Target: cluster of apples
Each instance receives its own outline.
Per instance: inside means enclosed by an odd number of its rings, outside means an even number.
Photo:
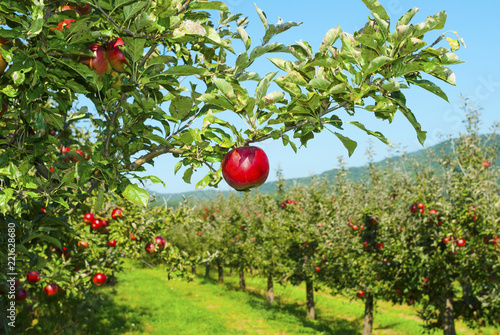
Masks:
[[[86,56],[81,58],[81,62],[87,65],[92,69],[100,76],[106,73],[111,73],[113,70],[120,73],[126,72],[124,64],[130,65],[129,64],[125,57],[123,51],[119,48],[124,45],[124,41],[120,37],[112,40],[108,43],[107,48],[98,43],[92,45],[87,48],[93,53],[93,57]],[[85,6],[77,7],[66,5],[61,7],[60,12],[70,10],[75,12],[79,17],[91,13],[92,7],[88,4],[83,5]],[[54,30],[58,30],[62,32],[64,28],[69,28],[75,20],[71,19],[66,19],[59,23],[58,28],[50,28]]]
[[[123,64],[130,66],[123,52],[120,47],[124,45],[124,42],[120,37],[112,40],[108,43],[107,48],[98,43],[91,45],[88,49],[93,53],[94,57],[88,57],[86,56],[81,58],[81,62],[87,65],[92,69],[100,76],[106,73],[111,73],[113,70],[119,73],[123,73],[127,72]]]

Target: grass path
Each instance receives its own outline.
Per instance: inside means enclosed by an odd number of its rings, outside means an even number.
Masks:
[[[225,277],[226,284],[217,284],[216,280],[199,277],[192,283],[181,280],[166,280],[166,272],[159,268],[151,269],[140,268],[128,263],[123,273],[118,274],[118,285],[113,288],[106,288],[107,303],[103,305],[99,320],[92,332],[96,334],[170,334],[174,335],[194,334],[198,335],[269,334],[285,335],[298,334],[324,334],[341,335],[360,334],[362,330],[362,316],[364,307],[361,302],[340,297],[334,297],[320,292],[315,295],[317,320],[311,321],[305,317],[305,293],[303,287],[296,287],[275,285],[276,303],[272,308],[265,301],[265,281],[260,278],[247,278],[247,291],[241,291],[238,287],[237,275]],[[408,306],[395,306],[386,302],[377,302],[373,335],[423,334],[420,322],[414,309]],[[478,334],[457,323],[457,334],[464,335]],[[482,334],[495,335],[495,329],[485,329]]]

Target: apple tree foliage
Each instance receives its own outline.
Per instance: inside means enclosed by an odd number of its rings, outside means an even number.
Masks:
[[[270,25],[264,12],[255,7],[266,32],[257,46],[245,30],[249,23],[246,16],[230,13],[226,4],[219,1],[184,0],[160,1],[91,0],[59,1],[4,0],[0,4],[0,53],[7,66],[0,76],[0,101],[7,109],[0,119],[0,221],[1,237],[0,262],[7,262],[7,224],[15,224],[16,269],[23,274],[32,266],[46,267],[41,253],[53,248],[75,248],[75,235],[91,233],[89,229],[81,233],[81,216],[88,211],[104,213],[107,194],[115,193],[136,203],[147,204],[148,193],[130,180],[161,182],[156,176],[143,177],[140,173],[159,156],[169,154],[178,160],[175,171],[183,170],[183,179],[190,183],[193,172],[206,165],[211,171],[196,183],[197,188],[217,185],[221,179],[220,161],[231,148],[270,139],[281,140],[296,150],[295,138],[303,145],[326,128],[331,130],[352,155],[356,145],[343,130],[347,123],[389,144],[385,136],[358,122],[343,122],[344,115],[353,116],[357,113],[372,113],[373,117],[391,122],[397,112],[402,113],[414,127],[419,140],[423,143],[425,134],[405,100],[404,91],[414,84],[447,100],[445,93],[426,74],[448,84],[455,84],[455,76],[447,66],[460,63],[455,52],[463,41],[442,34],[436,41],[425,41],[426,33],[444,28],[447,13],[442,11],[417,24],[410,22],[419,9],[413,8],[393,23],[379,1],[363,0],[372,13],[362,30],[350,34],[337,27],[328,31],[316,51],[307,42],[285,45],[277,41],[277,35],[301,23],[279,21]],[[123,39],[121,69],[107,65],[104,50],[112,50],[118,38]],[[277,67],[273,73],[252,73],[252,66],[258,57],[266,57]],[[248,127],[244,131],[229,121],[233,115],[239,116]],[[251,92],[245,86],[247,81],[255,82],[257,88]],[[94,255],[92,261],[97,267],[100,258]],[[108,54],[110,64],[118,61]],[[278,90],[269,92],[272,83]]]

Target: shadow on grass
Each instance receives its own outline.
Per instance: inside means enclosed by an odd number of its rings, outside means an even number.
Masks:
[[[273,314],[267,318],[271,320],[275,320],[279,321],[284,318],[279,316],[280,314],[286,316],[286,318],[291,319],[300,324],[305,328],[312,329],[316,331],[331,335],[343,335],[360,334],[362,331],[362,320],[356,320],[353,321],[337,318],[333,316],[323,316],[322,309],[316,306],[316,320],[309,320],[306,315],[306,310],[305,303],[300,303],[291,301],[287,301],[278,296],[275,297],[274,305],[270,305],[266,300],[266,293],[259,290],[242,290],[237,283],[225,282],[223,285],[227,291],[239,291],[244,292],[250,296],[249,304],[252,308],[269,311]],[[213,285],[218,284],[218,280],[198,275],[198,279],[200,280],[200,284],[206,284]]]

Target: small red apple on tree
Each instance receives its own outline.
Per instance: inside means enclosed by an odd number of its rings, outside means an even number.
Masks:
[[[78,243],[78,247],[81,249],[85,249],[89,247],[89,242],[87,241],[79,241]]]
[[[488,168],[490,166],[490,162],[487,160],[486,159],[483,163],[484,168]]]
[[[269,161],[264,151],[256,146],[251,146],[236,148],[227,153],[222,162],[222,173],[225,180],[231,187],[239,191],[242,191],[262,185],[267,179],[269,172]]]
[[[25,289],[21,288],[22,289],[18,289],[15,295],[15,300],[20,301],[22,301],[26,299],[27,297],[27,291]]]
[[[458,247],[462,247],[466,245],[466,242],[464,238],[460,238],[456,243]]]
[[[315,269],[315,271],[319,272],[321,269],[320,267],[316,266]]]
[[[113,247],[115,247],[117,243],[117,241],[115,240],[112,240],[108,241],[108,246]]]
[[[97,230],[101,228],[102,226],[103,228],[104,223],[103,221],[97,218],[93,218],[95,219],[93,220],[91,225],[92,229]]]
[[[27,276],[27,281],[34,284],[35,283],[36,283],[40,280],[40,276],[38,272],[32,271],[28,271]]]
[[[102,286],[106,281],[106,275],[102,273],[96,273],[93,278],[92,281],[94,285],[98,286]]]
[[[150,242],[148,242],[145,246],[145,248],[146,252],[151,253],[151,254],[155,252],[155,247],[154,243]]]
[[[124,45],[124,41],[120,38],[110,41],[106,52],[106,56],[110,64],[115,71],[122,73],[126,72],[124,65],[130,66],[126,58],[125,57],[123,52],[120,47]]]
[[[107,59],[106,58],[106,53],[104,48],[99,44],[94,44],[87,48],[95,55],[91,57],[86,56],[81,58],[81,63],[88,65],[92,69],[100,76],[106,73],[110,73],[112,68]]]
[[[48,296],[54,296],[58,291],[58,286],[55,284],[48,284],[44,289],[45,294]]]
[[[165,247],[166,245],[166,241],[163,237],[159,236],[158,235],[155,239],[155,244],[161,249]]]
[[[92,223],[94,219],[94,215],[91,213],[89,212],[85,214],[84,213],[83,220],[86,224],[90,224]]]
[[[358,298],[362,298],[365,294],[365,292],[366,291],[362,290],[358,292],[357,295]]]
[[[114,210],[113,208],[111,215],[112,219],[117,219],[118,217],[121,218],[123,217],[123,210],[120,208],[115,208]]]

